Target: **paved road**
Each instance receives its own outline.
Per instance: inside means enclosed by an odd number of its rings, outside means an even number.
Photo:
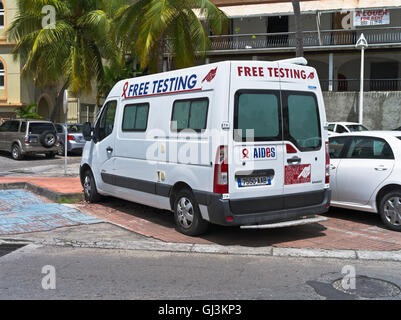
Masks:
[[[45,173],[49,171],[57,171],[63,174],[64,158],[58,156],[54,159],[46,159],[44,155],[39,155],[27,157],[20,161],[16,161],[12,159],[10,154],[6,152],[0,152],[0,176],[17,175],[25,174],[30,175],[37,175],[41,173]],[[82,158],[78,155],[72,155],[68,157],[68,163],[70,167],[73,166],[69,172],[75,174],[75,170]]]
[[[341,273],[345,265],[355,268],[356,276],[371,277],[388,281],[400,287],[401,283],[400,263],[390,262],[349,261],[345,260],[266,257],[171,253],[73,248],[47,247],[37,247],[31,245],[0,258],[0,299],[224,299],[232,300],[239,299],[352,299],[360,297],[343,293],[332,288],[332,282],[343,277]],[[394,299],[400,299],[399,290],[387,291],[379,286],[370,287],[356,282],[356,290],[364,290],[363,297]],[[56,290],[46,290],[42,289],[42,268],[48,265],[55,267]],[[398,296],[388,296],[393,293]]]

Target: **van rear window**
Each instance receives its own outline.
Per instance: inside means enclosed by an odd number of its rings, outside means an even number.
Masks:
[[[279,96],[278,92],[269,91],[262,91],[241,91],[237,92],[235,102],[234,137],[236,141],[256,141],[281,140],[280,125],[280,111]]]
[[[321,136],[321,129],[319,111],[316,97],[313,93],[293,92],[284,92],[284,111],[285,131],[286,139],[294,143],[300,151],[309,151],[318,150],[322,147]]]

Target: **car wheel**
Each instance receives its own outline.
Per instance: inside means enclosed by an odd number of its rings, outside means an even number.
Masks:
[[[202,234],[206,232],[208,228],[209,223],[202,219],[199,207],[191,191],[185,189],[180,191],[175,199],[174,208],[174,217],[177,228],[180,232],[186,235],[191,236],[197,236]]]
[[[86,201],[90,203],[94,203],[99,202],[99,201],[101,197],[97,191],[95,180],[91,171],[89,170],[88,170],[84,173],[83,180],[84,196]]]
[[[392,191],[388,193],[381,199],[379,208],[379,212],[382,220],[385,225],[390,229],[397,231],[401,231],[401,189],[396,191]]]
[[[11,151],[12,158],[15,160],[21,160],[23,158],[22,154],[21,149],[18,144],[14,144]]]
[[[58,155],[60,156],[64,156],[65,154],[65,147],[64,145],[60,143],[58,147]]]

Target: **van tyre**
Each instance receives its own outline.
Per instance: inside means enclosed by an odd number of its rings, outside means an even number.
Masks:
[[[185,189],[180,191],[177,195],[175,199],[174,208],[174,217],[175,221],[178,231],[186,235],[191,236],[197,236],[202,234],[206,232],[208,228],[209,223],[202,219],[199,207],[191,191]]]
[[[18,144],[14,144],[12,147],[11,154],[13,159],[16,160],[22,160],[23,158],[20,146]]]
[[[84,194],[85,200],[89,203],[98,203],[101,197],[99,193],[97,191],[95,180],[91,171],[87,170],[84,174],[83,179]]]
[[[395,190],[388,193],[381,199],[379,206],[379,211],[381,218],[383,222],[389,229],[397,231],[401,231],[401,189],[399,190]]]

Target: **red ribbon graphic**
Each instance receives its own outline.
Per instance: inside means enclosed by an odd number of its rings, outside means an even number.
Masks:
[[[126,92],[128,88],[129,84],[130,83],[126,82],[123,88],[123,92],[122,97],[125,97],[123,98],[127,99]]]

